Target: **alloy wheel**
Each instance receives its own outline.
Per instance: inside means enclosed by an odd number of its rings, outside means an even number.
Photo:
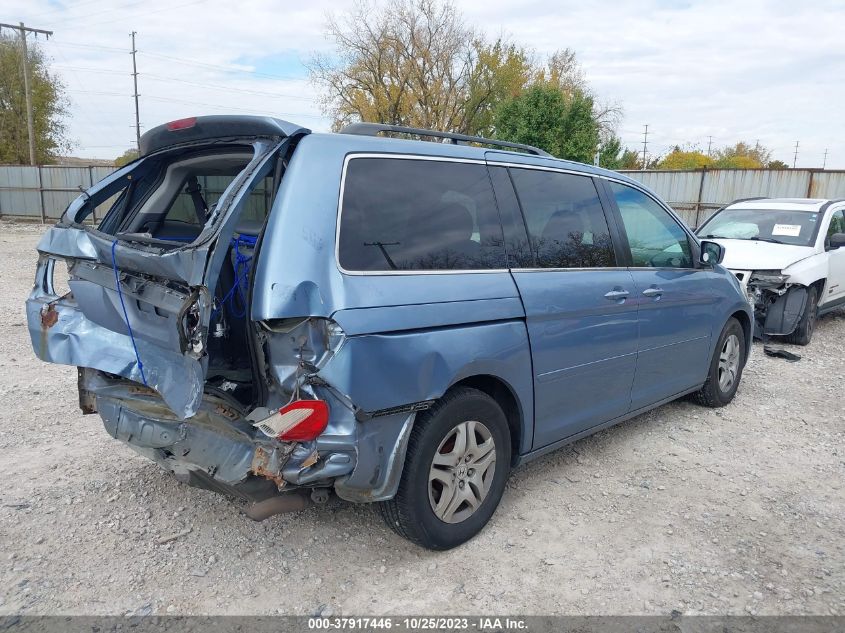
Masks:
[[[730,334],[725,341],[719,357],[718,372],[718,381],[720,390],[724,393],[729,392],[735,382],[739,370],[740,360],[740,345],[738,337],[734,334]]]

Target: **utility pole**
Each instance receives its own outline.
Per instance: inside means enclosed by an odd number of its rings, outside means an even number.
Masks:
[[[712,139],[713,139],[712,135],[710,136],[708,136],[709,142],[708,140],[708,145],[707,154],[709,158],[711,155]]]
[[[822,169],[825,169],[826,165],[826,161],[828,154],[828,150],[826,147],[824,154]]]
[[[132,57],[134,90],[135,120],[136,138],[137,149],[140,153],[140,130],[139,107],[139,99],[137,79],[138,75],[136,63],[136,53],[135,38],[136,32],[132,30],[131,35],[132,48],[131,53]]]
[[[641,170],[644,171],[646,170],[647,143],[648,129],[648,124],[645,124],[644,128],[643,155],[642,162],[642,166]]]
[[[49,37],[54,32],[45,30],[26,27],[24,23],[20,22],[18,26],[10,24],[0,23],[0,29],[5,28],[13,29],[18,31],[21,40],[22,50],[22,60],[24,80],[24,87],[26,110],[30,164],[36,166],[36,150],[34,126],[34,120],[31,87],[31,80],[28,59],[28,55],[26,39],[26,34],[31,33],[36,34],[41,33]]]
[[[793,164],[793,168],[795,168],[797,163],[797,158],[799,145],[799,141],[796,141],[795,145],[794,156]]]

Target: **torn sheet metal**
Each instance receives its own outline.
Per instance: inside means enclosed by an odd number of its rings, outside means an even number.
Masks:
[[[71,296],[57,300],[46,297],[31,297],[26,304],[27,317],[32,346],[37,356],[43,361],[94,368],[141,383],[142,379],[132,344],[128,336],[99,325],[87,318]],[[138,339],[139,356],[143,359],[147,384],[158,392],[175,414],[182,418],[188,417],[196,411],[202,396],[204,377],[203,367],[198,360],[164,348]]]

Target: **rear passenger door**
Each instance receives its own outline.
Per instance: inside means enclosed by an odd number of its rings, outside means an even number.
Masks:
[[[632,393],[632,409],[636,410],[680,393],[704,382],[709,364],[710,339],[713,334],[713,309],[716,298],[711,288],[712,273],[709,268],[696,268],[690,237],[677,220],[657,201],[638,189],[615,181],[605,181],[608,194],[614,206],[635,288],[631,300],[639,306],[639,341],[637,367]]]
[[[590,176],[517,166],[491,166],[490,171],[505,229],[511,269],[524,305],[532,355],[535,392],[535,450],[625,414],[629,410],[637,347],[637,309],[631,273],[618,262],[610,229],[594,181]]]

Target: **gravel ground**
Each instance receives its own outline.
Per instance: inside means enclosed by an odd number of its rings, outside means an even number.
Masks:
[[[331,500],[328,505],[254,524],[218,495],[185,486],[106,434],[98,417],[78,412],[74,368],[40,363],[31,351],[22,304],[32,281],[39,227],[0,223],[0,431],[0,478],[0,614],[315,614],[500,613],[507,614],[657,614],[670,612],[720,614],[845,614],[845,461],[843,457],[845,372],[845,311],[822,318],[811,346],[792,349],[804,357],[796,364],[766,357],[757,343],[735,402],[722,410],[708,410],[685,401],[670,404],[542,458],[515,472],[491,524],[473,541],[448,553],[431,553],[405,542],[385,527],[372,508]]]

